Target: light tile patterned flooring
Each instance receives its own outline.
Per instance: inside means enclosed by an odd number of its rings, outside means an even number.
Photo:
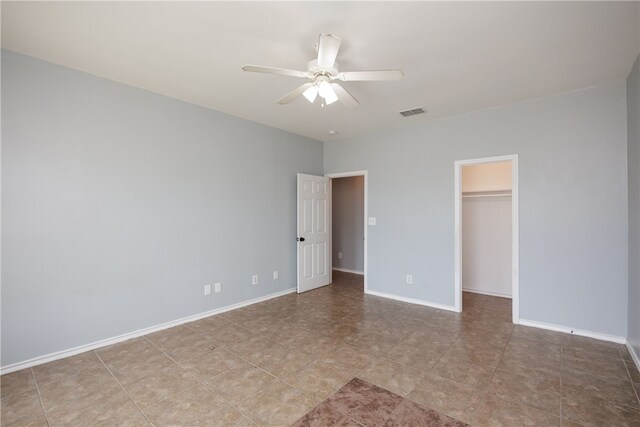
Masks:
[[[80,426],[109,425],[291,425],[324,401],[334,403],[345,385],[374,384],[403,400],[399,408],[407,413],[439,413],[473,425],[484,426],[557,425],[640,426],[640,406],[635,388],[640,389],[640,376],[624,346],[605,342],[511,324],[510,300],[464,293],[462,315],[362,294],[361,277],[337,272],[332,285],[300,295],[292,294],[61,360],[1,376],[1,426],[24,425]],[[349,425],[355,421],[333,404],[341,418],[340,425]],[[429,420],[435,425],[448,417],[444,417]],[[375,404],[363,406],[375,411]],[[300,420],[309,424],[313,417]]]

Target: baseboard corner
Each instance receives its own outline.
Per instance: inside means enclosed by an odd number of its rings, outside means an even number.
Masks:
[[[365,290],[365,293],[371,295],[380,297],[399,301],[419,305],[421,305],[433,308],[456,312],[455,307],[424,300],[406,297],[375,291],[369,290]]]
[[[627,339],[625,344],[635,364],[637,369],[640,370],[640,359],[628,339]]]

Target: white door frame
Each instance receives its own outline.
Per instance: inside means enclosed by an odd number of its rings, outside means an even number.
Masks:
[[[360,176],[364,176],[364,219],[363,217],[364,225],[364,292],[367,293],[368,289],[368,170],[360,170],[358,171],[325,174],[325,177],[331,178],[330,182],[331,194],[332,196],[332,179],[336,178],[340,178]],[[332,247],[330,247],[330,266],[332,269]],[[332,215],[330,215],[331,219],[330,224],[331,229],[329,234],[332,235]],[[331,245],[333,243],[331,239]]]
[[[518,154],[481,158],[463,160],[455,161],[455,174],[454,178],[455,188],[455,272],[454,276],[455,284],[455,309],[458,313],[462,311],[462,237],[461,233],[462,221],[462,167],[468,165],[498,162],[503,161],[511,161],[512,167],[512,286],[512,308],[513,324],[519,324],[519,229],[518,194],[519,190],[518,183]]]

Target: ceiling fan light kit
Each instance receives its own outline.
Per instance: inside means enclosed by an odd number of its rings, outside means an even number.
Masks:
[[[320,34],[317,46],[318,52],[318,57],[308,63],[306,72],[279,68],[246,64],[242,67],[243,71],[283,75],[287,76],[310,79],[311,81],[298,87],[277,101],[281,105],[288,104],[302,94],[310,103],[314,103],[317,97],[321,97],[321,106],[329,105],[339,100],[346,108],[357,108],[360,104],[350,93],[334,80],[345,81],[384,81],[401,80],[404,76],[403,70],[386,70],[339,72],[338,65],[336,59],[341,42],[339,37],[329,34]]]
[[[318,94],[318,88],[314,85],[313,85],[303,92],[303,96],[311,103],[315,102],[316,97]]]

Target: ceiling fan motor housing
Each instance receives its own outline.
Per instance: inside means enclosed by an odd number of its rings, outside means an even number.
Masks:
[[[327,76],[332,80],[338,78],[339,71],[338,70],[338,63],[334,62],[333,66],[330,68],[323,68],[318,65],[318,60],[314,59],[307,64],[307,68],[310,75],[312,79],[319,76]]]

